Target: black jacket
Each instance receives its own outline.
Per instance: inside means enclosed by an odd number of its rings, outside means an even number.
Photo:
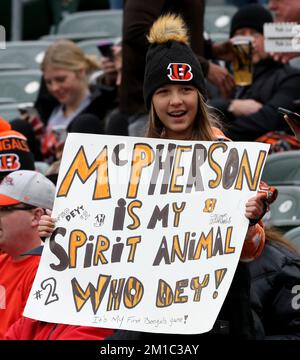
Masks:
[[[266,339],[295,339],[300,340],[300,256],[294,253],[284,246],[274,242],[267,241],[265,247],[261,256],[254,261],[248,264],[252,278],[251,293],[251,301],[253,309],[258,315],[262,322],[265,331]]]
[[[91,93],[91,103],[80,113],[74,118],[68,126],[67,129],[68,132],[91,133],[96,134],[105,134],[105,117],[107,114],[114,106],[116,94],[115,89],[103,85],[94,89]]]
[[[276,62],[271,59],[265,59],[254,66],[254,79],[252,85],[243,88],[237,89],[236,99],[252,99],[263,104],[263,108],[252,115],[237,117],[227,111],[230,101],[218,100],[212,100],[210,104],[218,108],[224,113],[226,120],[225,129],[226,135],[234,141],[254,141],[254,140],[270,131],[282,131],[291,132],[282,115],[276,111],[279,106],[284,107],[289,109],[293,109],[293,101],[300,98],[300,71],[288,65],[284,65]]]

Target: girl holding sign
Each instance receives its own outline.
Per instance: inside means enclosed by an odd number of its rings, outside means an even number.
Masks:
[[[149,125],[147,137],[183,140],[197,140],[204,141],[227,140],[222,132],[218,128],[218,122],[209,112],[206,103],[206,88],[201,66],[188,44],[187,28],[181,17],[173,15],[167,15],[159,18],[152,27],[148,38],[151,44],[147,54],[144,84],[144,94],[145,102],[150,113]],[[265,202],[266,192],[257,194],[247,202],[245,215],[250,221],[250,226],[246,237],[241,259],[248,261],[253,259],[260,255],[264,245],[264,231],[259,222],[266,210]],[[53,230],[53,222],[50,216],[45,215],[40,225],[40,236],[50,236]]]
[[[173,15],[167,15],[159,18],[152,27],[148,38],[151,44],[147,53],[144,86],[144,98],[150,113],[149,127],[147,135],[149,137],[183,140],[215,141],[225,137],[216,126],[217,122],[209,113],[205,100],[206,94],[205,82],[200,64],[193,53],[188,43],[187,29],[181,17]],[[245,264],[240,263],[228,294],[219,316],[223,320],[218,320],[212,332],[219,335],[227,334],[234,337],[245,338],[254,338],[254,327],[251,315],[250,302],[250,277]],[[259,256],[264,246],[265,235],[264,230],[260,221],[266,210],[265,200],[267,192],[256,195],[249,200],[246,205],[245,215],[251,221],[244,244],[241,257],[241,261],[250,261]],[[45,215],[40,222],[40,236],[50,236],[54,228],[53,219]],[[120,331],[114,336],[121,339],[126,337],[128,332]],[[147,333],[140,334],[136,332],[136,338],[147,339]],[[151,339],[156,334],[148,334]],[[132,332],[128,336],[132,338]],[[158,334],[160,340],[162,334]]]
[[[217,128],[218,124],[216,119],[209,112],[206,103],[206,90],[204,77],[199,63],[188,44],[187,27],[179,16],[167,15],[158,19],[151,28],[148,38],[150,45],[147,55],[144,83],[144,96],[146,105],[150,113],[149,125],[147,135],[148,137],[184,140],[197,140],[204,141],[227,140],[221,131]],[[265,212],[265,193],[259,193],[247,202],[245,215],[250,221],[250,226],[246,237],[242,253],[241,260],[249,261],[260,255],[264,245],[264,231],[257,220],[262,218]]]
[[[146,105],[150,113],[149,125],[147,135],[149,137],[182,140],[195,140],[206,141],[227,140],[219,129],[216,119],[210,115],[206,103],[206,91],[204,77],[199,63],[188,44],[187,27],[179,16],[167,15],[157,20],[152,26],[148,39],[151,44],[147,53],[144,84],[144,96]],[[240,262],[231,286],[214,327],[210,333],[219,336],[226,334],[233,337],[246,338],[252,338],[256,337],[250,306],[250,277],[246,265]],[[251,261],[260,255],[264,247],[265,235],[260,221],[266,210],[265,201],[267,193],[260,192],[247,201],[245,215],[251,222],[245,239],[241,257],[241,261]]]
[[[218,124],[215,118],[210,115],[206,103],[206,91],[204,77],[199,63],[188,44],[187,27],[179,16],[167,15],[158,19],[152,26],[148,39],[151,44],[147,53],[144,84],[144,94],[145,102],[150,114],[147,136],[155,138],[163,138],[179,140],[196,140],[205,141],[228,140],[218,128]],[[210,334],[221,336],[225,334],[233,337],[246,338],[250,339],[256,337],[254,328],[250,305],[250,277],[246,265],[240,262],[231,286],[214,327]],[[264,230],[260,221],[266,210],[265,201],[267,193],[260,192],[247,201],[245,215],[251,222],[245,239],[241,257],[241,261],[251,261],[260,255],[264,246],[265,237]],[[146,335],[144,333],[141,337],[145,339]],[[119,338],[123,338],[123,332]]]

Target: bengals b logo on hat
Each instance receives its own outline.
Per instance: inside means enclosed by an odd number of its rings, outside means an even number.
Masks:
[[[2,172],[15,171],[20,169],[21,165],[19,160],[19,156],[16,154],[9,153],[7,154],[0,154],[0,173]]]
[[[16,131],[11,130],[9,131],[0,132],[0,178],[14,171],[19,170],[35,170],[34,161],[34,157],[29,148],[26,137],[22,134]]]
[[[167,68],[169,71],[169,72],[168,76],[170,80],[175,81],[190,81],[193,77],[192,69],[190,65],[186,63],[170,63]]]

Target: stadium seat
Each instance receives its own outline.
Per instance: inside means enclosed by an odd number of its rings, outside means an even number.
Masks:
[[[215,6],[211,5],[207,5],[205,9],[204,24],[204,31],[213,37],[213,34],[225,34],[229,37],[230,22],[233,15],[238,9],[232,5],[219,5]],[[218,36],[214,35],[215,39]]]
[[[79,4],[80,0],[63,1],[59,0],[53,0],[49,2],[50,7],[51,5],[53,16],[53,20],[55,25],[59,24],[59,23],[63,17],[67,14],[76,12],[78,9]]]
[[[98,39],[104,39],[108,37],[108,36],[107,32],[85,32],[83,33],[57,34],[53,34],[45,35],[40,38],[41,41],[50,41],[52,42],[64,39],[72,40],[72,41],[76,42],[94,39],[100,40]]]
[[[296,185],[300,186],[300,153],[299,149],[294,151],[288,151],[280,153],[275,153],[268,156],[264,169],[262,176],[262,180],[271,185],[277,186],[278,185]]]
[[[228,40],[228,34],[224,33],[211,33],[213,34],[209,34],[208,38],[212,40],[210,41],[216,42],[214,43],[224,42]]]
[[[6,71],[25,70],[26,68],[26,66],[21,64],[7,63],[0,63],[0,72],[2,71]],[[0,56],[0,62],[1,60],[1,55]],[[0,53],[1,54],[1,51]]]
[[[12,71],[0,72],[0,97],[5,98],[12,98],[16,100],[16,102],[34,102],[37,96],[40,84],[41,76],[41,72],[37,70],[23,70],[19,71]]]
[[[278,192],[278,197],[274,203],[270,207],[270,212],[264,218],[264,222],[280,229],[285,232],[290,230],[295,227],[300,226],[300,187],[296,186],[277,186]]]
[[[91,39],[93,40],[88,40],[78,41],[77,45],[87,54],[92,55],[98,56],[96,57],[100,58],[101,56],[101,54],[97,47],[98,39]]]
[[[285,233],[285,237],[298,247],[300,251],[300,227],[297,227]]]
[[[7,104],[11,104],[16,102],[14,98],[12,98],[0,97],[0,105]]]
[[[8,70],[14,70],[16,65],[16,64],[26,69],[40,69],[40,64],[43,58],[45,51],[52,42],[40,41],[21,41],[19,42],[7,42],[5,51],[0,51],[0,68],[6,66]]]
[[[101,54],[99,50],[98,51],[97,43],[99,42],[99,39],[91,39],[93,40],[89,40],[79,41],[77,44],[86,54],[95,55],[98,57],[101,57]],[[106,39],[101,39],[100,41],[105,41],[115,43],[120,38],[110,38]]]
[[[3,104],[5,105],[0,104],[0,116],[4,118],[5,120],[10,121],[16,118],[18,118],[20,117],[20,113],[18,109],[19,105],[20,104],[14,103],[12,104]]]
[[[103,34],[102,38],[104,37],[108,38],[113,37],[121,37],[122,33],[122,10],[99,10],[97,11],[90,11],[78,12],[71,14],[65,16],[63,20],[59,24],[57,30],[57,34],[64,35],[78,33],[84,34],[85,33],[94,33],[98,32]]]

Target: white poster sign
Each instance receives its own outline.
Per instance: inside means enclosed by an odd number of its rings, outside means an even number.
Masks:
[[[58,180],[53,217],[57,219],[55,231],[45,244],[40,265],[25,310],[24,316],[49,322],[165,333],[184,333],[188,334],[207,332],[212,328],[230,286],[240,255],[248,224],[245,214],[245,204],[257,191],[269,145],[257,143],[209,142],[181,141],[80,134],[70,134],[66,143]]]

